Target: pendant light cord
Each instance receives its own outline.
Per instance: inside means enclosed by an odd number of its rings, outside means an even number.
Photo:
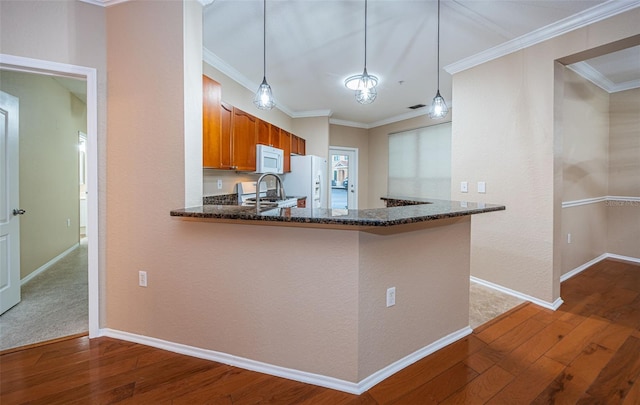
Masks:
[[[266,0],[263,0],[263,78],[266,78]]]
[[[366,72],[367,58],[367,0],[365,0],[365,38],[364,45],[365,49],[364,50],[364,68]]]
[[[440,64],[439,62],[440,58],[440,0],[438,0],[437,21],[437,81],[438,93],[439,91],[439,84]]]

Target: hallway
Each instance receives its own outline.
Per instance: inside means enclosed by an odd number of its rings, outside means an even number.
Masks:
[[[21,302],[0,316],[0,351],[12,348],[72,335],[88,332],[88,274],[87,239],[83,238],[79,246],[52,266],[22,286],[22,298]]]

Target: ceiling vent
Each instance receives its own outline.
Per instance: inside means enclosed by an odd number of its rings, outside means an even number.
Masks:
[[[422,108],[426,106],[425,104],[415,104],[417,105],[410,106],[407,108],[415,110],[416,109]]]

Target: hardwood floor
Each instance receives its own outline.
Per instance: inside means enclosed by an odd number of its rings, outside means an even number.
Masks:
[[[0,359],[0,404],[190,404],[429,404],[640,404],[640,265],[607,260],[599,263],[562,284],[562,296],[565,303],[555,312],[527,303],[476,329],[473,334],[427,357],[392,376],[361,395],[357,396],[185,356],[132,343],[106,338],[91,339],[81,337],[16,352],[1,354]]]

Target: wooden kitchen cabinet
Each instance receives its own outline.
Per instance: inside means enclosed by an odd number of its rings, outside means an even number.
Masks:
[[[292,154],[301,155],[305,155],[306,153],[306,140],[298,136],[292,134],[291,137],[291,152]]]
[[[291,145],[291,141],[292,135],[288,132],[284,130],[279,128],[279,132],[280,148],[283,149],[284,153],[283,152],[284,158],[283,171],[286,173],[291,171],[290,166]]]
[[[221,119],[220,134],[220,168],[225,169],[232,169],[233,165],[233,153],[232,130],[233,107],[229,104],[221,101],[220,108]]]
[[[265,121],[259,119],[257,124],[258,128],[258,143],[270,146],[277,148],[281,148],[280,141],[280,137],[279,128]]]
[[[234,107],[232,118],[232,143],[233,169],[241,171],[256,171],[256,151],[258,123],[257,118],[239,109]]]
[[[219,83],[203,75],[203,167],[212,168],[222,168],[221,157],[222,140],[221,139],[222,134],[221,127],[222,123],[221,104],[221,87]]]

